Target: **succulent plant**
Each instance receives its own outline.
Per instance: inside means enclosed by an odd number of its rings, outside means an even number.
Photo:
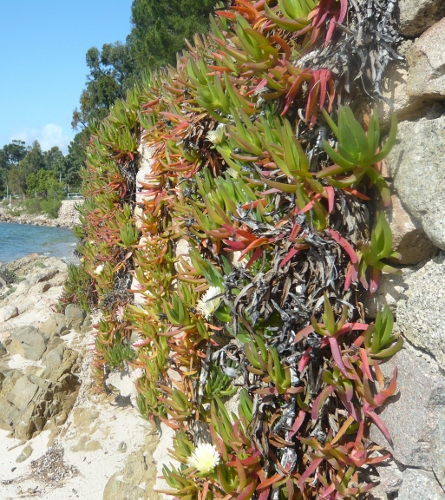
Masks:
[[[364,494],[374,486],[366,482],[362,468],[388,458],[366,439],[371,422],[390,440],[389,432],[376,410],[396,392],[396,373],[386,386],[378,362],[402,348],[402,338],[392,333],[392,315],[385,308],[369,326],[358,304],[360,293],[375,291],[380,273],[398,271],[384,260],[394,256],[390,229],[382,214],[371,231],[366,208],[374,185],[387,202],[388,188],[376,165],[385,157],[395,140],[395,118],[387,141],[380,151],[380,130],[375,112],[365,127],[344,103],[345,81],[324,66],[310,67],[305,56],[324,43],[328,46],[340,37],[337,27],[349,23],[347,0],[280,0],[276,2],[234,1],[232,7],[218,11],[208,37],[196,37],[174,67],[150,74],[121,101],[117,102],[104,122],[92,125],[92,136],[84,178],[85,203],[81,211],[79,252],[83,255],[82,275],[73,271],[73,278],[87,291],[90,303],[99,303],[105,313],[97,328],[95,368],[99,379],[107,366],[125,359],[144,373],[136,382],[138,407],[144,419],[159,419],[176,430],[172,455],[181,465],[163,467],[170,494],[182,499],[354,498]],[[151,150],[150,173],[141,184],[140,216],[134,214],[140,143]],[[205,440],[212,467],[197,467],[203,431],[211,440]],[[238,408],[229,412],[223,400],[230,396],[239,400]],[[176,254],[181,241],[187,242],[187,255]],[[350,67],[359,76],[360,68]]]

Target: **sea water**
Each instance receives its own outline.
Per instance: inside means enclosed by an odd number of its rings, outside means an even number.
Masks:
[[[77,240],[70,229],[9,223],[0,223],[0,262],[4,263],[12,261],[32,253],[37,253],[64,259],[67,262],[77,262],[78,260],[73,253]]]

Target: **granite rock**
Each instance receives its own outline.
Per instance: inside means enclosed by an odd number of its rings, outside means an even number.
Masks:
[[[130,500],[160,500],[164,497],[159,494],[153,489],[156,479],[157,470],[153,457],[153,453],[158,441],[157,437],[148,435],[143,448],[130,454],[126,460],[124,468],[113,475],[109,480],[103,492],[103,500],[113,500],[119,498],[124,498]]]
[[[10,430],[15,438],[28,440],[37,432],[42,431],[49,422],[53,421],[60,425],[65,421],[76,399],[79,386],[78,379],[74,372],[78,356],[77,352],[60,346],[47,355],[47,363],[45,369],[34,369],[29,374],[16,369],[5,372],[0,399],[0,428]]]
[[[405,293],[406,297],[398,301],[396,314],[398,327],[403,334],[412,344],[433,356],[441,368],[445,370],[445,325],[444,321],[445,313],[445,253],[441,252],[438,256],[425,264],[406,278],[407,289]]]
[[[378,444],[388,449],[392,454],[397,463],[403,467],[422,469],[434,474],[441,485],[445,486],[445,379],[441,374],[438,366],[432,358],[427,355],[414,350],[408,343],[406,347],[389,360],[381,365],[384,374],[387,381],[392,375],[396,365],[398,369],[397,382],[397,392],[383,409],[380,416],[388,428],[394,445],[389,444],[375,425],[371,426],[370,438]],[[403,471],[403,482],[406,479]]]
[[[47,320],[40,324],[39,329],[44,335],[46,339],[50,338],[54,335],[59,335],[66,331],[68,331],[68,327],[66,325],[66,318],[64,314],[58,313],[54,313],[56,314],[51,315]]]
[[[82,324],[85,318],[86,314],[78,305],[74,304],[69,304],[65,310],[66,326],[69,328],[73,328],[78,331],[79,331]]]
[[[10,319],[18,316],[19,312],[18,313],[18,308],[14,305],[10,304],[5,306],[0,309],[0,322],[4,322],[9,320]]]
[[[445,3],[441,0],[400,0],[397,2],[398,12],[397,26],[401,34],[407,37],[413,38],[419,35],[438,21],[445,16]]]
[[[392,202],[391,207],[386,210],[386,217],[389,223],[393,239],[393,250],[401,255],[400,259],[393,259],[393,263],[403,265],[412,265],[431,258],[436,254],[438,250],[428,238],[422,228],[419,222],[413,219],[411,215],[406,211],[397,195],[392,195],[391,200]]]
[[[398,491],[398,500],[445,500],[445,491],[437,481],[433,473],[418,469],[407,469],[403,474],[403,481],[401,487]]]
[[[405,121],[399,124],[398,139],[394,147],[387,158],[387,166],[390,174],[393,179],[397,195],[402,201],[404,206],[415,221],[419,223],[425,233],[434,245],[445,250],[445,191],[443,159],[445,155],[445,115],[438,118],[429,120],[425,118],[412,122]]]
[[[390,64],[385,72],[382,90],[382,94],[385,100],[379,100],[376,104],[380,122],[383,129],[388,128],[391,120],[392,114],[395,113],[399,121],[410,118],[417,117],[419,118],[425,115],[425,111],[430,106],[431,102],[436,102],[423,96],[418,96],[408,95],[407,91],[408,69],[406,58],[407,51],[413,46],[413,40],[404,40],[396,50],[402,60]]]
[[[445,99],[445,52],[443,48],[445,45],[445,18],[435,24],[420,36],[413,45],[407,52],[407,58],[409,69],[407,84],[407,94],[411,96],[417,96],[440,99]]]
[[[11,338],[4,341],[4,345],[5,347],[11,355],[18,354],[27,359],[36,361],[40,359],[46,349],[45,339],[44,338],[37,328],[30,326],[24,326],[14,330],[11,335]]]

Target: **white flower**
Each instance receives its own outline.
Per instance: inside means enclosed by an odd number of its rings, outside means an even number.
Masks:
[[[131,371],[131,378],[134,382],[145,375],[145,370],[144,370],[141,368],[137,368]]]
[[[215,446],[209,443],[200,443],[190,457],[189,456],[188,464],[192,467],[196,468],[198,472],[206,473],[211,471],[218,465],[220,461],[220,457],[217,450]]]
[[[96,275],[100,275],[103,271],[104,269],[104,265],[98,265],[94,271],[95,276]]]
[[[226,130],[226,128],[225,124],[219,124],[215,130],[208,132],[207,136],[206,137],[209,141],[216,145],[220,145],[225,139],[224,135]]]
[[[205,293],[198,302],[196,307],[198,311],[200,311],[205,318],[208,319],[212,316],[219,306],[221,302],[221,297],[217,296],[222,294],[222,290],[218,287],[212,285]]]

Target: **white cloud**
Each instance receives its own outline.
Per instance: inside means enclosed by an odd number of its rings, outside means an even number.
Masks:
[[[68,136],[64,134],[61,126],[51,123],[46,125],[41,129],[26,129],[15,134],[10,138],[11,142],[14,139],[25,141],[26,145],[31,145],[33,141],[37,140],[40,144],[43,151],[46,151],[57,145],[65,154],[67,152],[67,148],[71,140]]]

